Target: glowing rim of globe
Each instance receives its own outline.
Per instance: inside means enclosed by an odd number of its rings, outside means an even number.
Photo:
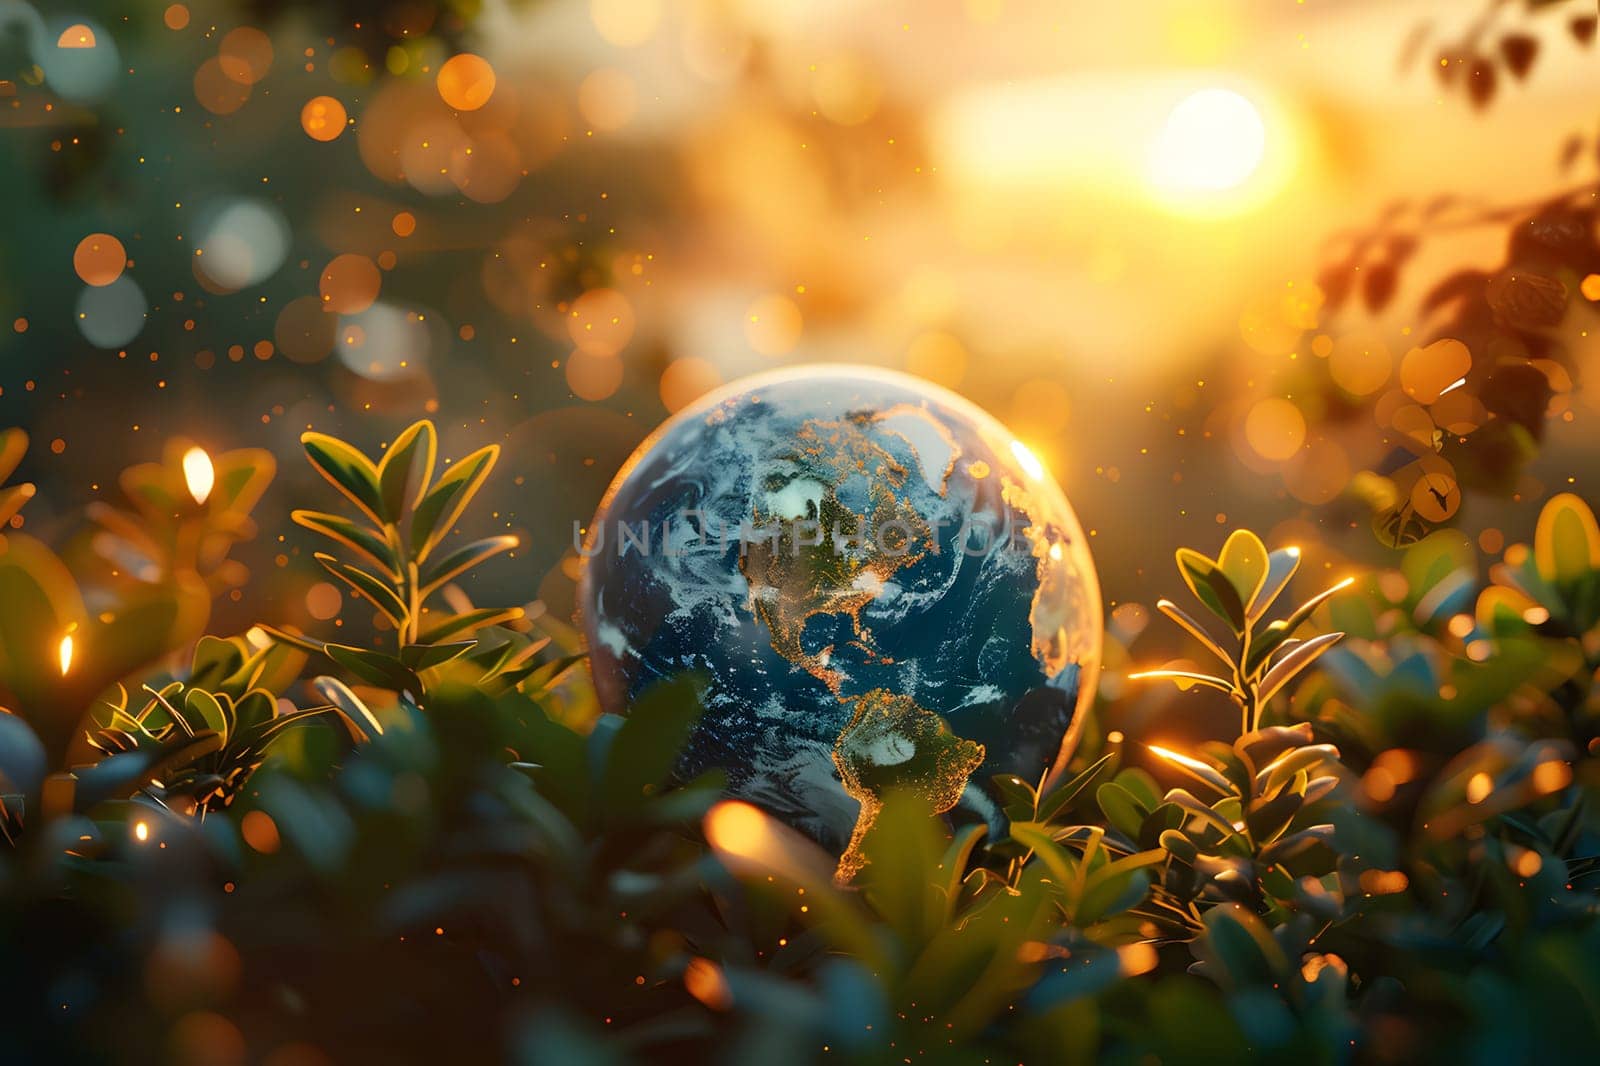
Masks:
[[[880,367],[824,362],[757,372],[719,386],[665,419],[639,443],[618,470],[599,501],[586,533],[577,586],[578,625],[591,647],[593,637],[586,608],[591,592],[590,561],[595,552],[594,540],[600,519],[648,453],[676,428],[726,402],[765,387],[808,378],[854,378],[869,382],[875,381],[928,395],[967,417],[999,455],[1012,455],[1007,443],[1021,443],[994,415],[966,398],[924,378]],[[1068,532],[1082,548],[1087,564],[1082,575],[1094,610],[1091,615],[1092,640],[1087,662],[1080,662],[1079,685],[1074,714],[1043,784],[1048,787],[1062,775],[1081,738],[1097,689],[1104,647],[1104,605],[1092,551],[1075,512],[1059,484],[1041,464],[1039,476],[1024,468],[1023,473],[1055,496],[1059,511],[1070,525]]]

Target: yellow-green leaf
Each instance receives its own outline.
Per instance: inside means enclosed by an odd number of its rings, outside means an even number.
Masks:
[[[473,542],[432,563],[422,572],[423,596],[427,596],[446,582],[475,567],[493,556],[517,547],[519,539],[511,535],[502,535]]]
[[[391,522],[398,522],[407,502],[407,488],[414,466],[417,470],[417,487],[411,498],[413,505],[421,501],[430,486],[436,458],[436,435],[433,424],[427,420],[421,420],[404,430],[384,455],[377,468],[384,515]]]
[[[1192,549],[1181,548],[1176,551],[1176,560],[1181,576],[1193,594],[1214,614],[1228,623],[1235,633],[1242,632],[1245,624],[1243,603],[1233,585],[1215,561]]]
[[[1266,581],[1269,567],[1268,551],[1260,539],[1249,529],[1241,528],[1236,530],[1227,538],[1217,561],[1218,566],[1234,588],[1242,604],[1247,608],[1252,606]]]
[[[1280,596],[1299,567],[1301,559],[1300,548],[1290,547],[1269,552],[1266,578],[1254,599],[1249,605],[1248,613],[1252,621],[1262,616]]]
[[[411,525],[411,543],[415,559],[420,564],[432,549],[452,528],[493,467],[499,455],[499,445],[489,445],[458,461],[446,472],[416,506]]]
[[[408,608],[395,591],[378,578],[356,567],[345,564],[324,553],[316,553],[314,557],[327,571],[378,608],[399,628],[404,626],[409,614]]]
[[[335,514],[306,510],[291,511],[291,520],[304,527],[345,545],[375,564],[388,576],[396,577],[396,563],[391,545],[380,534],[354,521]]]
[[[348,443],[328,435],[314,432],[302,434],[301,442],[313,466],[332,484],[360,508],[376,524],[383,524],[381,516],[383,508],[376,467],[365,455]]]
[[[1591,508],[1579,497],[1569,492],[1552,497],[1542,509],[1536,528],[1534,549],[1536,566],[1541,577],[1550,582],[1574,580],[1600,568],[1600,527]]]

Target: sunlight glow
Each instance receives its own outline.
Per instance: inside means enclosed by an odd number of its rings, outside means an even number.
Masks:
[[[1159,757],[1175,764],[1197,770],[1211,771],[1212,767],[1203,762],[1169,749],[1152,744],[1146,744],[1147,748]]]
[[[1030,449],[1019,440],[1012,440],[1010,447],[1013,455],[1026,472],[1034,479],[1042,479],[1044,475],[1043,465]]]
[[[1258,108],[1245,97],[1231,89],[1209,88],[1192,93],[1175,106],[1151,146],[1150,178],[1157,187],[1178,192],[1220,192],[1240,187],[1256,173],[1264,160],[1266,148],[1266,127]]]
[[[215,479],[214,467],[208,454],[204,449],[197,446],[189,449],[183,456],[182,463],[188,490],[197,504],[203,505],[211,493]]]

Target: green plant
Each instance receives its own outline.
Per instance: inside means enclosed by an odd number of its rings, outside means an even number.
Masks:
[[[105,757],[77,773],[75,807],[84,810],[105,799],[125,799],[139,793],[169,808],[202,816],[232,805],[268,756],[270,746],[289,728],[329,714],[341,719],[353,740],[361,743],[382,732],[381,726],[360,701],[333,678],[318,678],[315,686],[331,699],[322,705],[284,710],[278,693],[297,678],[305,662],[305,654],[281,644],[252,645],[248,639],[207,637],[198,642],[187,678],[144,689],[149,698],[138,708],[130,707],[125,693],[95,714],[98,727],[89,734],[90,746]]]
[[[466,656],[478,667],[475,680],[516,685],[544,666],[535,658],[545,644],[504,635],[489,645],[471,639],[478,631],[522,618],[521,607],[475,608],[466,602],[457,610],[444,594],[449,583],[491,558],[516,547],[516,537],[504,535],[477,540],[450,551],[441,551],[445,540],[494,467],[499,454],[498,445],[487,445],[437,471],[437,439],[433,424],[424,419],[403,430],[376,463],[346,441],[309,431],[301,439],[310,463],[357,509],[358,519],[321,511],[294,510],[292,520],[338,544],[347,558],[318,552],[314,558],[331,576],[374,607],[394,631],[392,650],[383,651],[337,643],[318,643],[270,629],[276,639],[325,655],[365,682],[420,698],[448,663]]]
[[[244,583],[248,572],[228,555],[234,544],[255,534],[249,515],[276,471],[272,455],[257,449],[237,449],[213,457],[185,440],[169,441],[162,462],[132,465],[119,478],[128,509],[98,500],[87,509],[99,528],[86,542],[89,552],[60,555],[50,545],[15,528],[0,536],[0,702],[24,719],[41,742],[52,767],[64,767],[91,705],[110,688],[156,667],[165,655],[198,639],[204,633],[215,594]],[[19,429],[0,433],[0,482],[10,475],[25,451],[28,437]],[[33,486],[24,484],[0,490],[0,520],[21,525],[15,510],[33,496]]]
[[[1129,679],[1169,679],[1182,686],[1200,685],[1227,693],[1241,709],[1241,736],[1258,730],[1266,704],[1344,636],[1333,631],[1302,640],[1293,636],[1321,604],[1353,582],[1348,578],[1311,598],[1280,620],[1266,621],[1265,617],[1299,567],[1300,551],[1292,546],[1269,553],[1257,535],[1243,528],[1230,535],[1215,561],[1192,549],[1180,548],[1176,557],[1180,576],[1200,603],[1227,626],[1232,640],[1218,639],[1208,628],[1166,598],[1157,602],[1158,609],[1185,629],[1229,670],[1222,676],[1184,670],[1154,670],[1132,674]]]

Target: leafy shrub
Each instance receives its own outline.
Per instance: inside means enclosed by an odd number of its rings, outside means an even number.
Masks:
[[[0,715],[0,935],[8,946],[8,1046],[29,1061],[155,1060],[200,1032],[218,1046],[360,1061],[810,1060],[1375,1060],[1564,1054],[1600,1036],[1595,824],[1596,672],[1600,665],[1600,528],[1576,496],[1548,502],[1532,546],[1511,546],[1480,584],[1474,552],[1447,530],[1411,545],[1395,570],[1363,575],[1277,613],[1299,556],[1235,531],[1216,558],[1180,551],[1178,574],[1205,612],[1158,604],[1221,669],[1164,668],[1135,674],[1224,691],[1240,711],[1238,735],[1184,751],[1152,746],[1155,774],[1128,762],[1125,744],[1087,745],[1058,784],[996,777],[1008,828],[951,827],[914,795],[885,789],[854,883],[836,884],[837,858],[751,805],[724,799],[720,776],[681,781],[673,769],[699,714],[699,679],[689,675],[650,689],[621,717],[568,714],[574,658],[512,608],[472,606],[451,581],[514,544],[501,537],[445,548],[496,458],[491,447],[439,469],[432,425],[410,426],[377,461],[332,438],[307,435],[307,454],[355,513],[295,511],[297,522],[335,547],[316,561],[382,617],[374,645],[336,644],[266,624],[226,639],[160,627],[159,648],[110,640],[72,601],[81,579],[41,543],[9,532],[0,559],[3,698],[20,713]],[[139,523],[240,534],[250,495],[226,488],[203,507],[174,496],[177,518],[122,516],[118,545],[163,543]],[[185,596],[201,557],[160,554],[140,584],[111,583],[129,608]],[[55,662],[61,635],[82,635],[96,659]],[[0,507],[21,506],[28,490],[0,490]],[[16,459],[21,438],[0,438],[0,458]]]

